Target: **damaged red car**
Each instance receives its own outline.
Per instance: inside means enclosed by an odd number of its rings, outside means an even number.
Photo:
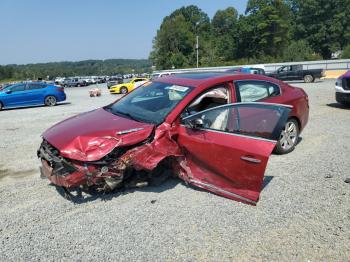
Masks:
[[[43,133],[43,141],[38,151],[38,156],[42,164],[41,171],[52,183],[67,190],[90,190],[106,192],[133,186],[144,186],[163,175],[162,170],[171,170],[173,174],[189,184],[231,199],[254,205],[257,203],[262,187],[265,169],[270,155],[274,149],[280,153],[290,152],[296,144],[300,133],[308,122],[308,98],[303,90],[274,79],[258,75],[236,75],[221,73],[196,73],[194,74],[180,74],[154,80],[145,84],[113,103],[102,108],[80,114],[56,124]]]

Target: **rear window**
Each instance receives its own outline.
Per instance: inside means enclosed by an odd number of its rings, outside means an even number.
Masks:
[[[236,87],[237,91],[237,95],[240,99],[240,102],[253,102],[262,100],[266,98],[280,95],[280,90],[279,86],[273,83],[265,81],[256,81],[248,80],[246,81],[237,81],[234,83]]]
[[[30,83],[27,85],[27,89],[30,90],[32,90],[41,89],[46,87],[46,85],[41,83]]]

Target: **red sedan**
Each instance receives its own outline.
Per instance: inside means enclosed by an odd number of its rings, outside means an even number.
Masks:
[[[164,174],[159,170],[170,170],[188,184],[199,187],[228,198],[254,205],[258,201],[269,156],[274,149],[279,153],[286,153],[293,150],[298,141],[299,135],[307,123],[309,110],[307,95],[303,90],[274,79],[259,75],[214,73],[198,73],[194,74],[180,74],[154,80],[136,89],[112,104],[96,110],[75,116],[53,126],[43,134],[43,141],[38,151],[38,155],[42,163],[42,174],[48,178],[56,185],[70,190],[77,189],[94,189],[100,191],[110,191],[132,186],[145,186]]]

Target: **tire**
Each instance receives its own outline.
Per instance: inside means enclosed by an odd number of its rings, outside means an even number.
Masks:
[[[286,123],[284,129],[283,129],[279,139],[275,148],[275,153],[280,154],[286,154],[292,152],[297,144],[299,139],[300,129],[298,121],[294,118],[290,118]],[[290,131],[285,131],[288,130]]]
[[[315,81],[315,77],[314,79],[313,75],[305,75],[304,78],[304,82],[307,83],[311,83]]]
[[[120,92],[122,94],[127,94],[128,93],[128,89],[125,87],[121,87]]]
[[[47,96],[45,99],[45,105],[47,106],[51,106],[49,107],[54,106],[57,104],[57,100],[55,96]]]

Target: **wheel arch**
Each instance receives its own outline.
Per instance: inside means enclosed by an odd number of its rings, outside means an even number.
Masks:
[[[57,103],[58,97],[56,95],[49,93],[50,94],[45,94],[44,96],[44,100],[43,102],[45,105],[45,101],[47,97],[51,96],[55,98]]]
[[[290,115],[292,116],[289,116],[287,121],[291,119],[292,119],[296,120],[298,125],[299,131],[300,132],[301,131],[301,127],[302,127],[300,119],[296,116],[294,115]]]

